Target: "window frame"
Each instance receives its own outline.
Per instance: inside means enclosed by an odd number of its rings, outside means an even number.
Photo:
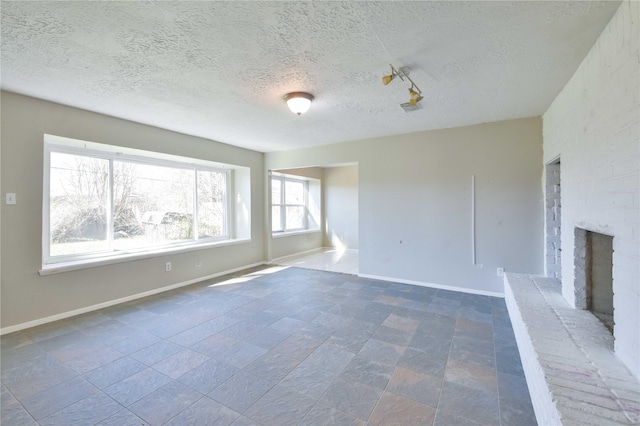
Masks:
[[[271,198],[271,214],[273,217],[273,207],[280,207],[280,222],[281,230],[272,231],[272,235],[276,236],[280,235],[296,233],[302,232],[310,230],[309,223],[309,184],[308,180],[301,178],[295,178],[288,176],[276,174],[272,174],[270,178],[270,183],[271,197],[273,193],[273,181],[278,179],[280,187],[280,203],[276,205]],[[303,188],[304,204],[286,204],[286,182],[288,182],[303,183]],[[287,207],[303,207],[303,226],[298,228],[287,228],[286,223],[286,217]]]
[[[230,219],[235,216],[232,190],[234,189],[234,167],[201,159],[191,158],[83,141],[44,134],[43,169],[42,251],[42,269],[40,273],[65,267],[74,265],[111,263],[116,260],[146,257],[177,250],[189,250],[205,248],[214,245],[233,243],[241,240],[236,239],[234,221]],[[193,170],[193,204],[192,208],[193,230],[191,239],[137,248],[116,250],[113,246],[114,237],[113,208],[113,194],[114,186],[113,163],[119,160],[125,162],[166,167],[177,169]],[[50,192],[51,188],[51,153],[61,153],[86,157],[104,159],[109,161],[106,229],[108,246],[106,250],[76,254],[51,256],[51,208]],[[223,219],[224,233],[220,236],[200,238],[198,234],[198,194],[197,179],[198,171],[223,173],[225,177],[225,193],[223,197]]]

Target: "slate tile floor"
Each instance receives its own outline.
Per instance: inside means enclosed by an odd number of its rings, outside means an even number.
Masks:
[[[53,323],[1,337],[1,423],[5,425],[291,425],[528,425],[536,423],[507,311],[503,299],[365,279],[339,273],[280,267],[255,269]]]

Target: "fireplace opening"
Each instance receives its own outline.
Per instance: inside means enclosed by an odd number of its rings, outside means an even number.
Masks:
[[[611,236],[578,228],[575,230],[575,285],[576,307],[589,310],[613,333],[614,326],[613,283],[612,269],[613,263],[613,237]]]

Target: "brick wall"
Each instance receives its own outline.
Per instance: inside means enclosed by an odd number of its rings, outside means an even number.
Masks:
[[[546,275],[554,278],[561,278],[561,177],[560,162],[555,162],[546,166],[545,199],[545,229],[546,233],[545,250],[545,271]]]
[[[616,354],[636,377],[640,377],[640,243],[640,96],[639,35],[640,2],[623,0],[618,10],[576,72],[543,116],[544,165],[560,156],[562,173],[562,288],[564,297],[575,306],[574,283],[574,231],[576,227],[613,236],[613,281],[616,324],[614,332]]]

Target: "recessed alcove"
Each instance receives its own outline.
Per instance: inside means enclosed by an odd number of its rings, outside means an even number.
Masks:
[[[608,235],[579,228],[575,228],[574,245],[574,280],[575,302],[576,308],[589,310],[603,323],[610,332],[614,335],[614,313],[613,270],[613,237]]]

